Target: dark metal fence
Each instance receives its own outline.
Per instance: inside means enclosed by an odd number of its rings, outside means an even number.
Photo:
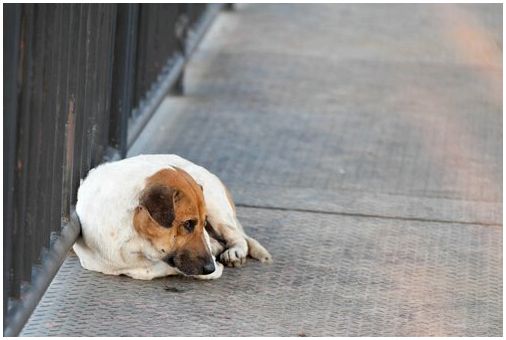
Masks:
[[[4,281],[4,335],[17,335],[43,294],[79,233],[79,224],[73,210],[80,181],[90,169],[104,161],[125,157],[128,148],[135,140],[164,96],[171,90],[181,93],[183,89],[183,75],[185,62],[222,5],[215,4],[5,4],[4,9]]]

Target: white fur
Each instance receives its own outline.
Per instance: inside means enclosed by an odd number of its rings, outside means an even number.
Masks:
[[[164,257],[147,241],[138,235],[133,226],[133,215],[139,201],[139,194],[144,189],[146,179],[161,169],[174,166],[185,170],[199,184],[203,187],[206,206],[210,223],[223,221],[237,229],[243,231],[236,221],[233,207],[228,200],[224,186],[218,178],[207,170],[176,155],[142,155],[101,165],[91,170],[79,188],[76,209],[82,228],[82,236],[74,246],[74,251],[79,257],[82,266],[87,269],[114,275],[124,274],[137,279],[150,279],[179,273],[177,269],[171,267],[160,259]],[[209,275],[199,275],[195,277],[205,279],[215,279],[221,277],[223,266],[215,261],[216,271]],[[206,239],[209,247],[209,237],[206,231]]]

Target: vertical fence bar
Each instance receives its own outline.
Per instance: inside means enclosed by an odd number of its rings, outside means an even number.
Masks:
[[[43,61],[40,66],[42,67],[42,78],[40,92],[42,96],[40,108],[42,121],[40,126],[42,138],[40,142],[41,158],[40,170],[38,188],[37,216],[35,224],[35,233],[36,243],[34,251],[34,259],[33,264],[39,264],[41,259],[41,251],[45,244],[46,235],[50,221],[50,215],[51,187],[53,182],[51,167],[55,153],[53,142],[55,132],[52,127],[52,123],[55,117],[53,109],[54,107],[54,96],[51,95],[54,83],[51,81],[54,74],[53,66],[54,64],[54,53],[53,44],[51,39],[54,35],[55,17],[55,5],[40,6],[45,9],[44,18],[44,25],[38,28],[43,34]],[[32,276],[37,274],[32,271]]]
[[[41,88],[42,86],[42,67],[44,63],[44,45],[43,32],[45,12],[45,7],[34,4],[33,7],[34,14],[33,35],[33,40],[28,43],[33,45],[33,64],[32,79],[33,89],[30,101],[30,109],[29,114],[30,126],[29,133],[30,137],[28,157],[30,161],[28,168],[26,203],[26,216],[22,221],[26,224],[26,229],[24,237],[25,241],[25,250],[23,255],[25,256],[23,275],[25,281],[30,281],[31,275],[31,264],[38,256],[36,252],[38,242],[37,237],[37,228],[39,207],[38,201],[41,193],[40,180],[41,174],[40,167],[41,163],[42,129],[41,130],[42,120],[41,103],[43,99]]]
[[[135,78],[134,85],[134,102],[139,103],[141,98],[139,94],[143,91],[138,89],[143,87],[145,77],[147,73],[145,69],[146,60],[149,48],[146,48],[146,43],[148,40],[148,25],[149,21],[145,19],[148,18],[146,5],[140,4],[138,10],[137,44],[137,47],[135,59],[135,70],[134,74]]]
[[[117,4],[102,5],[100,19],[101,35],[104,39],[99,39],[99,43],[97,46],[99,62],[97,64],[97,82],[102,86],[96,86],[94,95],[97,99],[97,103],[94,115],[94,127],[92,131],[92,135],[91,144],[92,144],[90,168],[93,168],[102,162],[107,149],[109,145],[109,133],[112,118],[111,113],[112,78],[114,63],[114,55],[115,35],[117,16]]]
[[[128,118],[133,108],[134,102],[134,89],[136,76],[135,72],[138,31],[137,27],[139,19],[139,4],[118,4],[114,54],[112,89],[110,126],[109,137],[109,144],[119,152],[121,158],[126,157],[127,147],[127,140]]]
[[[62,181],[59,189],[61,197],[60,218],[61,222],[58,228],[69,221],[71,205],[70,191],[73,162],[73,147],[75,138],[76,122],[76,102],[75,83],[78,75],[76,69],[77,52],[79,40],[79,5],[74,4],[70,4],[63,9],[63,24],[62,39],[65,43],[66,50],[62,50],[62,62],[64,62],[63,73],[62,114],[62,121],[64,122],[62,134],[63,141],[62,142],[63,148],[62,153],[61,174]]]
[[[62,192],[62,215],[63,223],[68,223],[70,219],[70,215],[72,195],[72,177],[74,168],[74,146],[76,138],[76,132],[78,104],[77,100],[80,98],[76,92],[77,85],[80,80],[79,77],[81,65],[79,58],[79,47],[81,45],[80,13],[82,9],[79,5],[71,4],[69,32],[67,31],[69,42],[69,47],[67,59],[67,97],[65,111],[66,109],[65,142],[63,172],[64,170]]]
[[[58,73],[56,90],[58,95],[56,99],[56,114],[57,120],[55,123],[57,147],[56,152],[57,156],[53,165],[53,175],[55,179],[51,194],[52,200],[51,210],[53,215],[51,228],[46,236],[47,241],[50,232],[59,230],[65,221],[64,211],[71,209],[66,206],[65,196],[66,170],[64,166],[66,159],[67,142],[66,138],[68,130],[69,117],[70,97],[69,88],[71,61],[71,36],[73,21],[74,5],[64,4],[59,4],[59,26],[57,43],[58,45]]]
[[[88,90],[89,82],[87,75],[89,66],[86,62],[89,60],[90,46],[90,42],[87,38],[89,25],[88,20],[88,14],[91,4],[82,4],[80,7],[79,22],[78,44],[76,50],[77,54],[76,58],[77,64],[75,76],[76,81],[73,87],[76,94],[76,115],[75,138],[72,144],[73,150],[73,165],[71,169],[70,184],[68,188],[70,191],[69,200],[69,206],[76,201],[77,195],[77,191],[81,170],[82,158],[87,146],[83,142],[83,135],[85,135],[87,129],[86,104],[86,95]]]
[[[30,118],[32,90],[33,86],[32,82],[33,78],[33,53],[32,49],[34,17],[34,9],[33,5],[23,5],[21,16],[21,51],[20,60],[22,72],[20,76],[21,82],[21,92],[19,105],[18,138],[17,144],[16,183],[16,190],[14,194],[16,200],[14,213],[15,213],[14,245],[15,249],[14,260],[14,287],[13,296],[19,299],[21,291],[21,284],[25,282],[25,266],[24,262],[28,260],[24,256],[26,249],[25,235],[28,234],[28,226],[26,226],[28,186],[28,172],[30,165],[29,153],[30,151]]]
[[[21,4],[5,4],[4,7],[3,23],[4,35],[3,58],[4,62],[3,85],[4,133],[4,162],[3,166],[4,194],[3,237],[4,241],[3,248],[3,298],[3,319],[5,324],[8,307],[9,297],[12,287],[12,269],[13,249],[14,201],[14,183],[15,177],[14,175],[16,155],[16,143],[18,95],[18,68],[20,33]]]
[[[187,56],[186,45],[185,45],[188,32],[188,28],[190,24],[190,4],[177,4],[177,18],[175,23],[174,28],[177,44],[177,50],[185,61]],[[184,95],[184,74],[185,72],[183,67],[171,91],[172,94],[177,95]]]
[[[63,56],[66,49],[65,45],[66,41],[63,38],[63,33],[66,28],[64,21],[65,18],[64,5],[57,3],[54,7],[54,14],[52,22],[52,29],[48,37],[51,53],[51,61],[49,86],[54,88],[55,95],[49,97],[49,106],[47,115],[50,116],[50,110],[55,110],[48,126],[48,131],[52,131],[52,139],[50,147],[53,155],[51,162],[48,162],[48,177],[50,177],[50,187],[48,190],[49,204],[48,215],[48,228],[43,229],[43,236],[41,240],[43,249],[48,246],[46,244],[52,230],[59,230],[61,223],[60,219],[62,171],[63,145],[63,140],[64,122],[62,108],[62,97],[64,80],[63,64]]]
[[[77,190],[81,179],[85,177],[87,171],[91,164],[91,152],[93,145],[93,130],[97,128],[95,116],[97,115],[96,106],[99,101],[95,94],[96,88],[101,86],[97,82],[98,78],[97,71],[99,59],[99,55],[98,46],[99,38],[106,39],[101,29],[100,18],[102,14],[100,10],[103,5],[97,4],[95,5],[90,5],[85,13],[86,27],[85,33],[86,49],[85,73],[84,74],[85,84],[82,105],[83,126],[81,140],[77,141],[82,147],[81,151],[75,155],[79,155],[79,170],[76,177],[76,183],[73,202],[77,201]],[[95,100],[87,100],[92,98]]]

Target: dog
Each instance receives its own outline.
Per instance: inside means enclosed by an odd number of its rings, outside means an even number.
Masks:
[[[221,277],[224,266],[239,267],[245,263],[247,255],[262,262],[271,262],[272,258],[268,251],[257,241],[247,235],[237,218],[234,204],[230,193],[218,178],[204,168],[176,155],[142,155],[103,164],[91,170],[79,186],[76,211],[80,221],[82,233],[73,247],[83,268],[112,275],[126,275],[135,279],[148,280],[169,275],[180,274],[201,279],[216,279]]]

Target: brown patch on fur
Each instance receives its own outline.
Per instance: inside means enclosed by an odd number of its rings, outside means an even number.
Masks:
[[[147,190],[144,191],[140,199],[140,205],[146,208],[153,219],[160,225],[167,228],[171,227],[175,217],[174,212],[174,204],[180,199],[181,193],[176,189],[161,184],[157,184],[152,186]]]
[[[139,205],[135,211],[133,221],[136,231],[142,236],[151,242],[154,247],[159,251],[162,257],[166,255],[172,258],[177,267],[184,272],[191,275],[200,274],[202,267],[212,259],[204,237],[204,228],[206,217],[206,209],[202,191],[192,177],[183,170],[178,168],[172,169],[168,168],[159,171],[146,180],[146,185],[141,195]],[[186,230],[185,223],[190,220],[195,220],[195,226],[193,231]]]

